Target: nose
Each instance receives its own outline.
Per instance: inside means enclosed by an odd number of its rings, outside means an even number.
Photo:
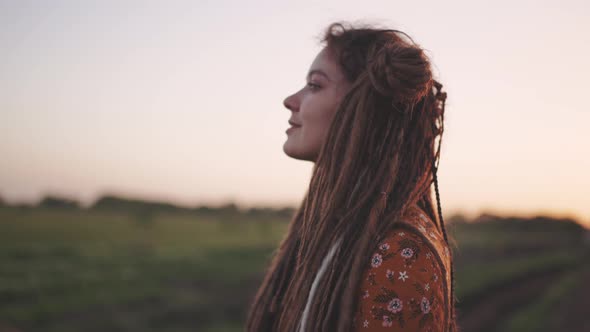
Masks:
[[[292,111],[296,111],[297,109],[297,105],[296,101],[295,94],[289,96],[284,99],[283,104],[286,108]]]

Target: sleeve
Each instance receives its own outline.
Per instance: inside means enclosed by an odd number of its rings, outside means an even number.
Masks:
[[[415,230],[397,229],[391,233],[378,245],[376,250],[371,257],[363,274],[359,294],[359,302],[353,321],[353,331],[359,332],[382,331],[444,331],[445,293],[444,278],[440,264],[431,248]]]

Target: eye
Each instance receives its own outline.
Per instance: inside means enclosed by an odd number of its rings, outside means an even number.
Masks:
[[[321,87],[320,85],[310,82],[306,84],[308,85],[307,86],[313,91],[320,89]]]

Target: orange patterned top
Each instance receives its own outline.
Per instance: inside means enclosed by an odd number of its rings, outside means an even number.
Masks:
[[[363,274],[361,286],[359,290],[361,300],[353,320],[354,332],[367,331],[446,331],[450,324],[451,313],[450,266],[450,252],[443,235],[423,211],[415,207],[403,222],[395,226],[377,246]]]

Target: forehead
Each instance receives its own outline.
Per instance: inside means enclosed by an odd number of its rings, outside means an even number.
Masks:
[[[339,81],[343,79],[344,76],[340,67],[333,53],[327,48],[323,48],[316,56],[312,63],[310,67],[309,74],[313,73],[317,71],[323,71],[328,77],[328,79],[335,81]]]

